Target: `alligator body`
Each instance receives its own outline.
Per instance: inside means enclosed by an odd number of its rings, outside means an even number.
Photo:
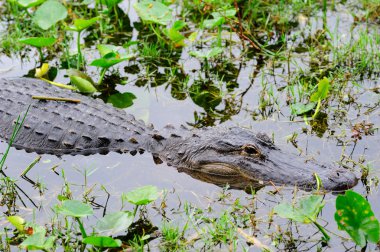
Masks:
[[[29,107],[27,116],[13,144],[16,148],[41,154],[66,155],[76,155],[105,154],[112,151],[122,153],[128,152],[133,155],[146,151],[151,152],[156,163],[160,163],[164,161],[169,165],[176,167],[181,171],[189,172],[193,176],[217,184],[224,182],[232,181],[235,188],[243,188],[249,182],[258,184],[295,185],[305,189],[315,188],[315,172],[321,179],[325,190],[343,190],[354,186],[357,182],[356,176],[348,170],[327,165],[322,165],[312,161],[306,162],[299,156],[285,152],[275,146],[266,134],[256,134],[248,130],[237,127],[228,128],[219,126],[202,129],[191,130],[169,126],[159,131],[141,121],[137,121],[133,116],[111,106],[98,99],[93,99],[65,89],[58,88],[40,80],[24,78],[13,79],[0,79],[0,137],[8,141],[12,134],[16,118],[23,115]],[[32,95],[78,99],[81,103],[73,103],[54,101],[45,101],[32,99]]]

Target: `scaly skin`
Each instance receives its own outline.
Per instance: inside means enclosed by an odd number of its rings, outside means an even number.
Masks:
[[[276,184],[281,185],[296,185],[304,189],[309,190],[316,186],[314,173],[319,175],[326,190],[344,190],[352,187],[357,184],[357,178],[353,173],[347,170],[313,162],[305,162],[301,157],[285,152],[274,146],[266,134],[256,134],[248,130],[238,127],[228,128],[220,126],[196,130],[190,130],[183,128],[178,129],[168,126],[159,132],[137,120],[131,115],[104,103],[100,100],[91,98],[63,89],[58,88],[40,80],[23,78],[0,79],[0,137],[8,141],[13,131],[15,120],[19,115],[23,115],[30,104],[30,108],[23,125],[13,144],[17,149],[24,149],[28,152],[36,152],[41,154],[66,155],[87,155],[99,153],[104,154],[113,151],[121,153],[129,152],[134,155],[138,152],[148,151],[152,154],[156,163],[165,162],[199,179],[221,185],[227,182],[234,188],[244,189],[248,185]],[[32,95],[80,99],[80,104],[52,101],[44,101],[32,99]]]

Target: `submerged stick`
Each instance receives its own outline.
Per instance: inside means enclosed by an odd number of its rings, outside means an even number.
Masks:
[[[33,99],[44,100],[46,100],[61,101],[65,102],[80,103],[81,101],[82,100],[76,99],[67,98],[55,97],[38,96],[32,96]]]

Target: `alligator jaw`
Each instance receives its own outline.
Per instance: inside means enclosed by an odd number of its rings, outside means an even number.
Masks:
[[[356,185],[358,180],[355,174],[346,169],[318,163],[314,161],[308,161],[304,158],[277,148],[265,134],[256,134],[249,130],[235,127],[234,128],[214,127],[196,131],[196,137],[191,136],[186,139],[179,142],[171,143],[169,147],[162,153],[164,158],[169,153],[173,153],[176,149],[177,155],[172,165],[183,169],[194,170],[199,173],[212,174],[218,177],[226,176],[236,177],[240,176],[242,180],[254,181],[265,185],[269,185],[273,184],[277,185],[296,186],[304,190],[311,190],[317,187],[317,176],[320,178],[323,188],[328,191],[340,191],[348,189]]]
[[[351,188],[357,184],[358,180],[355,174],[348,170],[343,168],[338,168],[323,164],[319,164],[313,161],[306,162],[302,157],[289,153],[285,153],[277,149],[266,154],[266,159],[260,159],[243,156],[239,156],[229,157],[217,155],[213,157],[209,152],[209,155],[191,168],[196,170],[217,176],[239,176],[245,180],[249,179],[265,185],[275,184],[276,185],[288,185],[297,186],[304,190],[311,190],[317,187],[316,177],[318,176],[321,180],[323,189],[330,191],[342,191]]]

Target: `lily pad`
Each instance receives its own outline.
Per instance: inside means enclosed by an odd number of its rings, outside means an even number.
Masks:
[[[69,30],[73,31],[80,32],[85,29],[95,24],[100,18],[101,17],[95,17],[91,19],[75,19],[73,25],[67,28]]]
[[[67,11],[65,7],[59,1],[55,0],[48,0],[39,7],[36,11],[34,15],[33,20],[41,29],[46,30],[57,23],[58,22],[65,19],[67,16]]]
[[[47,251],[54,247],[54,243],[57,237],[55,236],[51,236],[47,238],[45,238],[46,232],[43,228],[42,230],[33,234],[25,239],[20,245],[21,249],[33,250],[42,250]]]
[[[344,230],[349,234],[356,244],[362,247],[366,246],[366,240],[374,243],[378,243],[380,235],[379,226],[379,221],[375,216],[372,210],[370,205],[362,195],[350,190],[345,192],[345,195],[339,195],[336,200],[336,208],[335,219],[338,225],[339,229]]]
[[[317,103],[311,102],[307,104],[299,103],[293,104],[291,105],[292,113],[292,114],[297,115],[302,115],[308,112],[309,112],[315,108],[316,104]]]
[[[299,201],[299,206],[294,206],[288,203],[282,203],[278,205],[274,208],[274,212],[278,214],[280,217],[290,219],[302,223],[308,223],[315,222],[319,213],[324,206],[323,198],[319,195],[311,195],[311,196],[304,198]]]
[[[66,216],[77,217],[79,218],[88,216],[93,215],[93,208],[89,205],[77,200],[66,200],[62,202],[62,205],[56,205],[55,209],[58,213]]]
[[[133,100],[137,98],[134,94],[129,92],[124,92],[126,93],[117,93],[112,95],[108,97],[107,103],[111,103],[114,107],[121,108],[125,108],[129,107],[133,105]]]
[[[137,13],[141,19],[145,22],[152,23],[156,23],[162,25],[167,25],[172,19],[172,10],[168,7],[160,2],[156,1],[148,0],[147,0],[139,2],[133,5]]]
[[[208,51],[193,51],[189,52],[190,55],[198,58],[205,59],[210,59],[215,57],[223,52],[223,48],[219,47],[215,47]]]
[[[113,248],[120,247],[122,244],[121,240],[117,239],[114,239],[110,237],[104,236],[90,236],[83,239],[83,243],[95,246],[95,247],[106,248]]]
[[[135,205],[146,205],[153,201],[154,201],[159,197],[157,187],[149,185],[147,186],[141,187],[131,191],[124,194],[123,193],[123,198],[124,198],[129,202]]]
[[[127,230],[128,228],[132,223],[134,219],[134,217],[132,213],[127,211],[121,211],[119,212],[113,213],[105,215],[105,216],[96,223],[96,230],[103,235],[114,235],[119,232]]]

